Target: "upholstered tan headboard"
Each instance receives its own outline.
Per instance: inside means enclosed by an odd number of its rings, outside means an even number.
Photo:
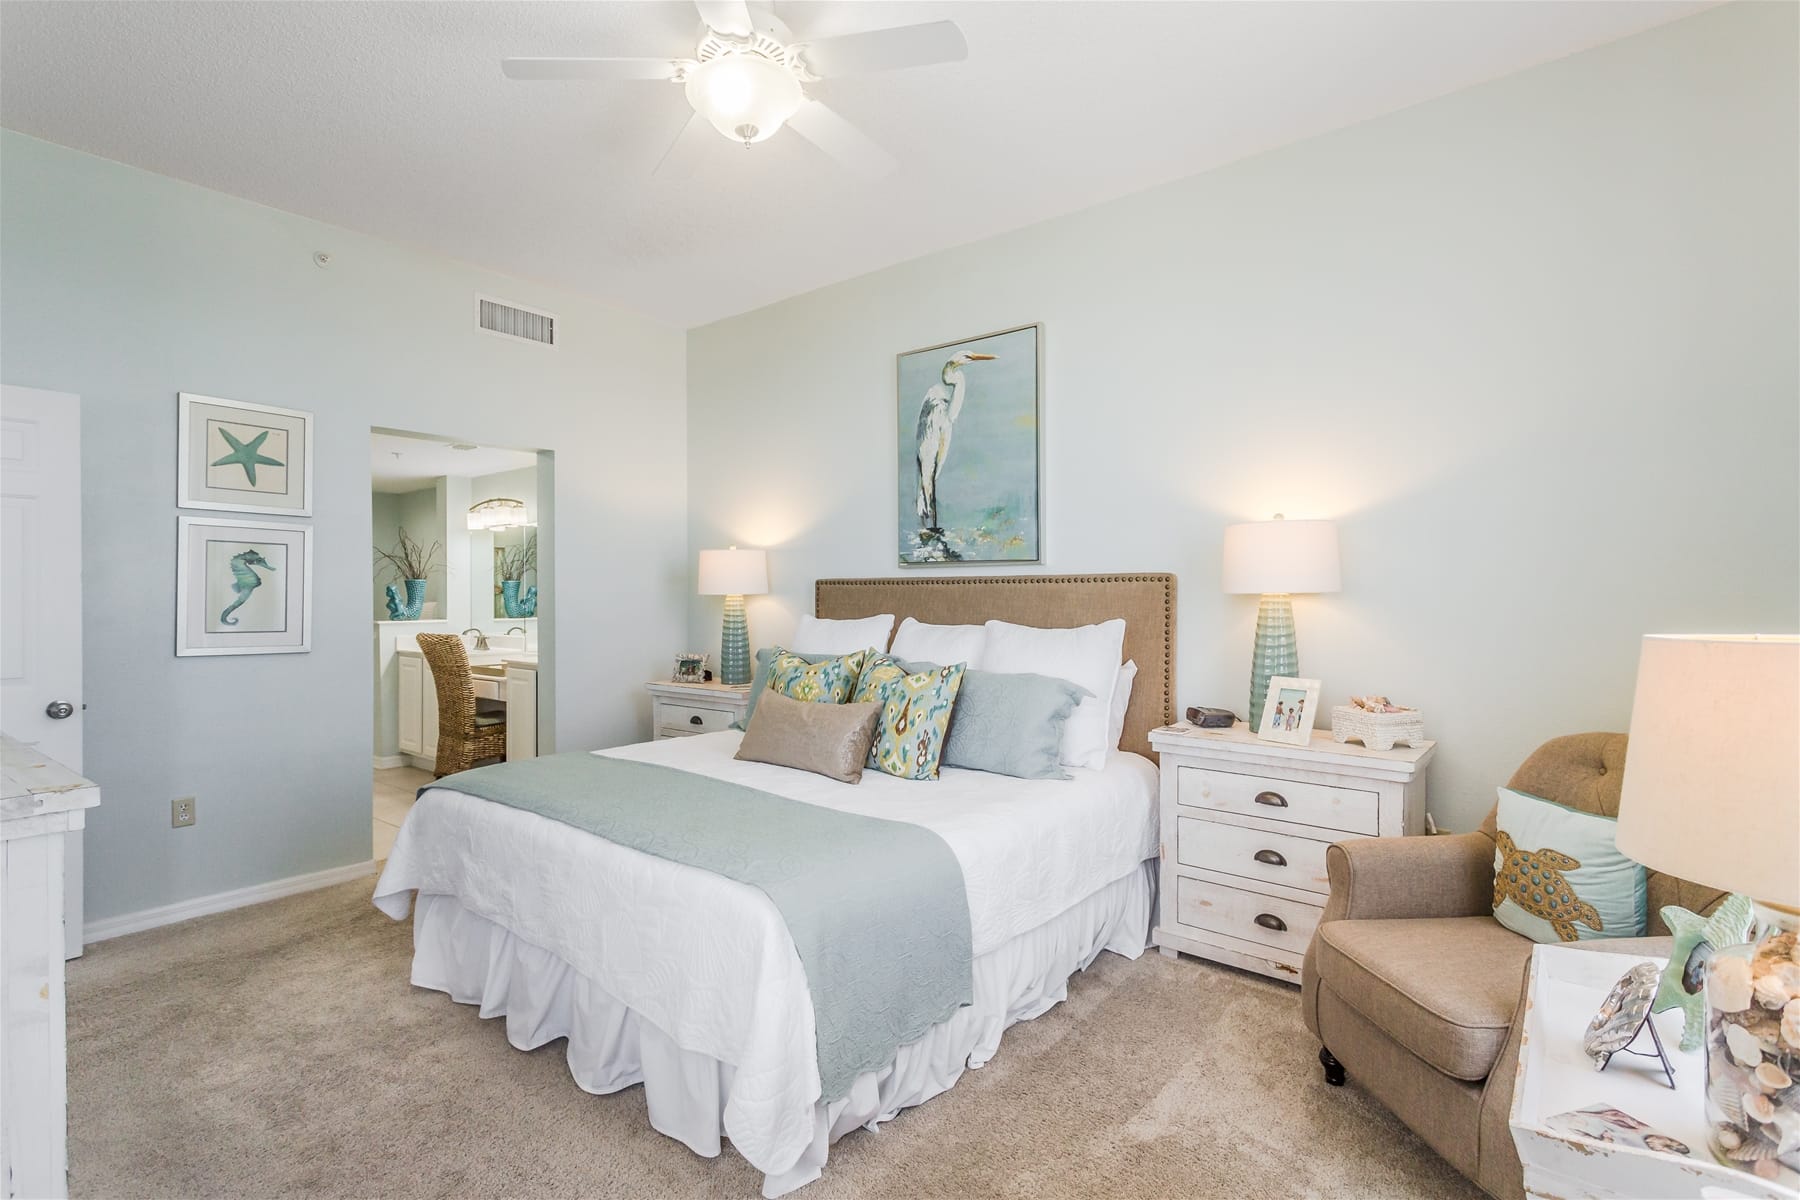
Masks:
[[[889,613],[931,624],[978,624],[991,619],[1044,628],[1075,627],[1120,617],[1127,621],[1123,655],[1139,664],[1120,746],[1151,757],[1148,732],[1174,721],[1175,577],[1170,574],[1111,574],[1107,575],[916,577],[818,580],[815,591],[815,616],[828,619],[850,619]]]

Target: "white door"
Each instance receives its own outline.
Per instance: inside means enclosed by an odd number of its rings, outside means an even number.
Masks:
[[[77,772],[82,772],[81,512],[78,396],[6,385],[0,388],[0,729]],[[80,955],[83,914],[81,833],[68,833],[65,851],[65,942],[67,958]]]

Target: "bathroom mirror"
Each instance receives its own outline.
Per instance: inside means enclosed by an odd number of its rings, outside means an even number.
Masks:
[[[492,530],[491,573],[492,614],[496,619],[515,620],[537,616],[537,527],[533,525],[517,525]]]

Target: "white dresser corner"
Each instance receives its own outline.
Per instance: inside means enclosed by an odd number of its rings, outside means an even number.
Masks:
[[[1422,834],[1427,802],[1427,771],[1436,742],[1381,751],[1335,742],[1328,732],[1315,732],[1306,747],[1259,740],[1245,725],[1203,730],[1184,724],[1153,731],[1150,738],[1161,762],[1161,856],[1159,914],[1153,939],[1165,955],[1186,953],[1298,984],[1305,952],[1330,891],[1325,866],[1328,845],[1346,838]]]

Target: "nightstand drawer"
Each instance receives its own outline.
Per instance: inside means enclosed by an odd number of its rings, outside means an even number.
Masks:
[[[1325,860],[1329,842],[1288,834],[1279,834],[1182,815],[1177,818],[1176,860],[1183,865],[1268,882],[1323,895],[1330,893]]]
[[[1177,801],[1182,805],[1268,819],[1286,821],[1338,831],[1371,835],[1378,834],[1378,794],[1371,791],[1195,767],[1180,767],[1177,776]]]
[[[737,714],[729,710],[670,703],[659,703],[656,707],[656,721],[658,732],[664,735],[696,734],[720,731],[729,728],[736,719]]]
[[[1179,924],[1304,955],[1321,914],[1322,908],[1180,875],[1176,881],[1176,917]]]

